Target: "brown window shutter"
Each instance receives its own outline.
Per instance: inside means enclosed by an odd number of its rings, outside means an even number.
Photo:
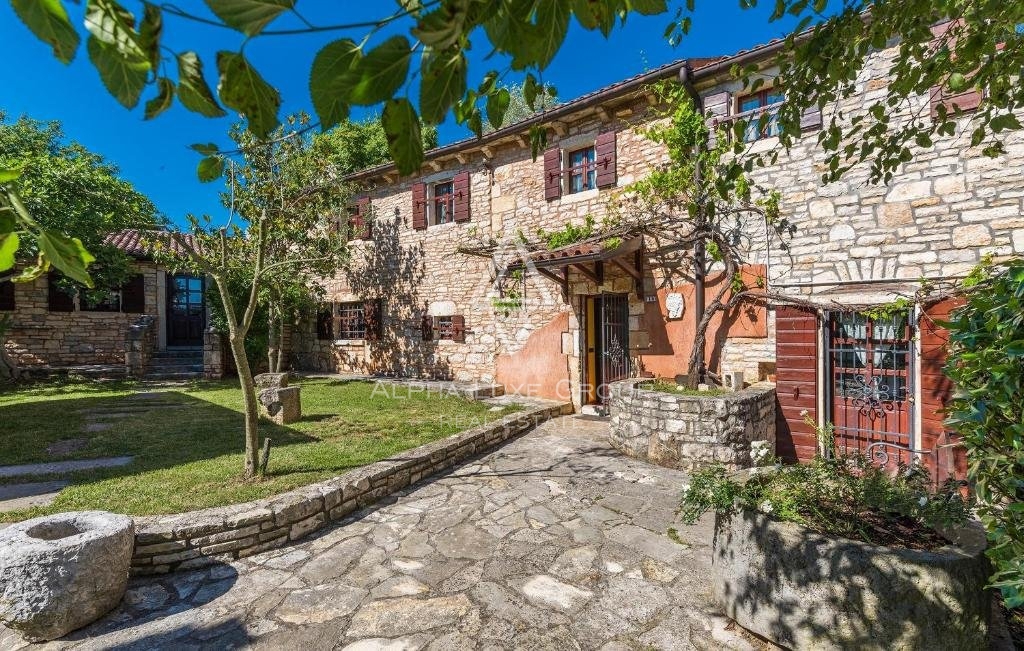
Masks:
[[[423,315],[421,319],[421,333],[423,341],[431,341],[433,338],[433,318],[428,315]]]
[[[931,451],[953,442],[947,438],[944,423],[945,415],[944,410],[953,392],[953,383],[943,372],[947,357],[949,333],[939,322],[948,320],[951,311],[965,303],[962,299],[947,299],[927,307],[920,323],[921,409],[922,420],[921,429],[921,449]],[[952,469],[962,479],[966,472],[966,455],[962,445],[945,450],[952,453],[952,468],[940,468],[940,477]],[[931,455],[925,455],[925,461],[931,463]],[[940,451],[938,457],[941,461],[944,455]]]
[[[703,107],[707,126],[709,130],[709,146],[714,147],[716,143],[715,130],[732,114],[732,94],[727,91],[720,91],[703,97]]]
[[[362,240],[372,239],[372,221],[370,218],[370,198],[365,196],[358,199],[356,203],[357,213],[357,223],[353,224],[355,237]]]
[[[63,291],[57,284],[58,275],[52,272],[48,277],[48,310],[54,312],[73,312],[75,308],[74,301],[74,296]]]
[[[544,152],[544,175],[545,199],[549,201],[559,198],[562,192],[561,163],[561,153],[559,148],[555,147],[549,149]]]
[[[822,123],[822,115],[821,110],[817,107],[811,107],[803,112],[801,116],[800,127],[802,132],[812,131],[821,129]]]
[[[365,329],[365,339],[371,341],[377,341],[381,339],[382,331],[382,301],[378,298],[365,301],[363,306]]]
[[[412,224],[414,229],[419,230],[427,229],[427,208],[426,187],[425,183],[420,182],[412,185]]]
[[[0,281],[0,310],[5,311],[11,311],[16,309],[15,300],[15,287],[13,282],[9,281]]]
[[[811,417],[817,419],[818,320],[816,313],[809,309],[791,306],[778,306],[776,310],[776,393],[777,397],[776,436],[776,453],[780,458],[790,461],[805,461],[813,458],[817,452],[816,430],[806,424],[801,414],[805,409]]]
[[[955,93],[949,93],[941,86],[936,86],[931,89],[929,100],[931,118],[937,118],[940,106],[944,106],[947,113],[952,114],[957,112],[964,113],[972,112],[978,108],[983,98],[983,91],[973,88],[963,92]],[[932,42],[934,46],[938,47],[940,41],[945,35],[947,31],[959,24],[960,20],[952,20],[930,27],[934,38]]]
[[[611,131],[599,134],[595,143],[595,160],[597,168],[596,179],[597,188],[613,187],[617,182],[616,132]]]
[[[121,289],[121,306],[122,312],[140,314],[145,312],[145,277],[141,274],[135,274],[130,279]]]
[[[318,340],[333,340],[333,317],[331,307],[327,307],[318,311],[316,318],[317,336]]]
[[[453,178],[454,206],[454,220],[457,222],[465,222],[471,220],[470,205],[470,175],[468,171],[461,171]]]
[[[465,326],[465,320],[463,315],[454,315],[451,317],[452,327],[452,340],[456,342],[465,342],[465,337],[466,333]]]

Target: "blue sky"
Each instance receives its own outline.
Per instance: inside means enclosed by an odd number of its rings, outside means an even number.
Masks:
[[[194,175],[199,156],[187,148],[190,143],[207,142],[227,144],[225,134],[233,118],[214,120],[201,117],[177,106],[152,121],[143,121],[141,105],[132,112],[123,108],[105,90],[82,47],[69,67],[52,58],[50,50],[23,27],[7,2],[0,2],[0,39],[5,55],[5,65],[0,66],[0,107],[10,118],[25,114],[37,119],[61,121],[67,136],[119,165],[122,175],[153,199],[159,210],[180,225],[186,213],[209,214],[217,220],[225,215],[218,198],[220,183],[201,184]],[[744,11],[732,0],[701,1],[690,37],[673,49],[662,36],[670,14],[656,17],[633,16],[607,40],[598,32],[588,32],[573,24],[565,44],[545,73],[545,80],[556,85],[563,101],[679,58],[728,54],[782,35],[787,24],[766,22],[770,6]],[[347,35],[359,40],[364,32],[349,34],[261,38],[247,45],[245,52],[268,80],[280,90],[285,99],[281,115],[302,109],[312,113],[307,86],[308,68],[317,50],[329,41]],[[166,16],[164,44],[178,51],[196,49],[204,60],[208,81],[215,86],[215,51],[240,47],[242,34]],[[307,0],[296,5],[315,24],[347,23],[376,18],[396,6],[389,0],[334,0],[330,2]],[[470,83],[475,84],[488,69],[505,67],[484,59],[486,40],[478,37],[476,50],[471,52]],[[441,144],[467,137],[468,132],[449,118],[440,128]],[[178,6],[204,15],[207,11],[199,0],[187,0]],[[81,20],[82,6],[67,2],[73,20]],[[138,7],[130,0],[122,1],[138,14]],[[274,27],[289,25],[289,19],[282,19]],[[391,33],[383,32],[374,37],[374,42]],[[408,30],[408,23],[391,30]]]

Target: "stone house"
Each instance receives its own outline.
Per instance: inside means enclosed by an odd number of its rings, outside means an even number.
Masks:
[[[536,233],[605,220],[618,193],[667,158],[665,152],[638,131],[652,121],[650,83],[678,76],[685,66],[712,124],[767,112],[781,98],[769,89],[749,95],[728,74],[733,63],[768,62],[782,44],[773,43],[732,56],[676,62],[591,93],[524,122],[428,152],[421,173],[401,179],[392,164],[365,170],[348,177],[365,189],[351,209],[353,255],[349,268],[328,282],[330,305],[291,334],[292,360],[298,368],[499,382],[509,391],[570,400],[578,407],[601,401],[608,382],[642,373],[671,378],[685,371],[694,331],[694,287],[686,278],[652,260],[643,237],[591,240],[550,251],[525,252],[516,243]],[[782,215],[796,227],[785,248],[767,246],[767,237],[751,249],[744,275],[762,278],[780,301],[741,308],[713,322],[706,352],[709,368],[720,376],[777,382],[777,451],[786,458],[809,458],[815,451],[814,429],[803,421],[834,422],[841,445],[862,450],[875,441],[918,450],[934,450],[946,440],[938,411],[951,390],[942,375],[944,333],[937,321],[951,309],[952,301],[931,302],[921,293],[922,282],[961,278],[985,256],[1024,254],[1024,134],[1009,135],[1006,155],[992,160],[956,136],[919,152],[888,185],[868,185],[866,170],[854,169],[840,183],[821,184],[824,156],[816,144],[821,114],[807,114],[804,137],[772,165],[754,172],[755,181],[782,193]],[[873,52],[859,84],[861,92],[840,107],[847,114],[886,93],[888,65],[895,50]],[[536,122],[548,128],[548,148],[534,160],[526,132]],[[755,152],[778,146],[770,127],[745,134]],[[977,98],[932,96],[900,110],[927,110],[929,102],[954,101],[969,110]],[[862,314],[868,306],[889,306],[873,319]],[[728,279],[710,275],[707,292]]]
[[[55,272],[26,283],[0,281],[0,316],[9,315],[11,322],[6,342],[7,352],[25,372],[34,373],[70,370],[84,374],[189,377],[202,375],[205,327],[207,315],[204,278],[165,269],[154,261],[145,242],[147,233],[136,230],[126,230],[110,234],[105,240],[131,257],[133,274],[127,283],[99,302],[90,303],[82,293],[67,290]]]

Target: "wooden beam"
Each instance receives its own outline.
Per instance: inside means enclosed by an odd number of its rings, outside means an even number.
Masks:
[[[615,110],[614,115],[618,118],[625,118],[633,115],[633,109],[627,106],[619,109]]]
[[[494,150],[489,146],[483,146],[480,148],[486,159],[494,159]]]
[[[638,273],[637,288],[637,292],[638,296],[641,300],[645,300],[644,275],[644,251],[643,242],[641,242],[641,246],[634,254],[634,265]]]
[[[442,170],[443,166],[441,162],[437,160],[432,160],[428,163],[432,170],[436,172]]]
[[[546,269],[542,268],[537,268],[536,270],[539,274],[552,281],[560,285],[564,284],[563,283],[563,279],[554,273]]]
[[[642,276],[633,264],[628,261],[618,258],[614,258],[610,261],[637,280],[642,280]]]
[[[603,122],[607,122],[611,121],[612,117],[609,111],[606,107],[602,106],[595,106],[594,111],[599,117]]]
[[[460,165],[466,165],[469,159],[465,153],[460,152],[455,155],[456,159]]]
[[[574,263],[572,266],[576,268],[579,272],[592,281],[598,285],[600,285],[601,281],[596,273],[588,268],[582,263]]]
[[[559,137],[567,135],[568,129],[566,123],[559,121],[551,121],[550,126],[555,132]]]
[[[598,285],[603,284],[605,279],[604,266],[604,262],[601,260],[597,260],[595,263],[595,272],[598,280],[597,281]]]

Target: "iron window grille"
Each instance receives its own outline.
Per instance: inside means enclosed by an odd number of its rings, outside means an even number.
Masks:
[[[366,328],[364,303],[360,302],[335,303],[334,335],[336,339],[364,339],[366,335]]]

